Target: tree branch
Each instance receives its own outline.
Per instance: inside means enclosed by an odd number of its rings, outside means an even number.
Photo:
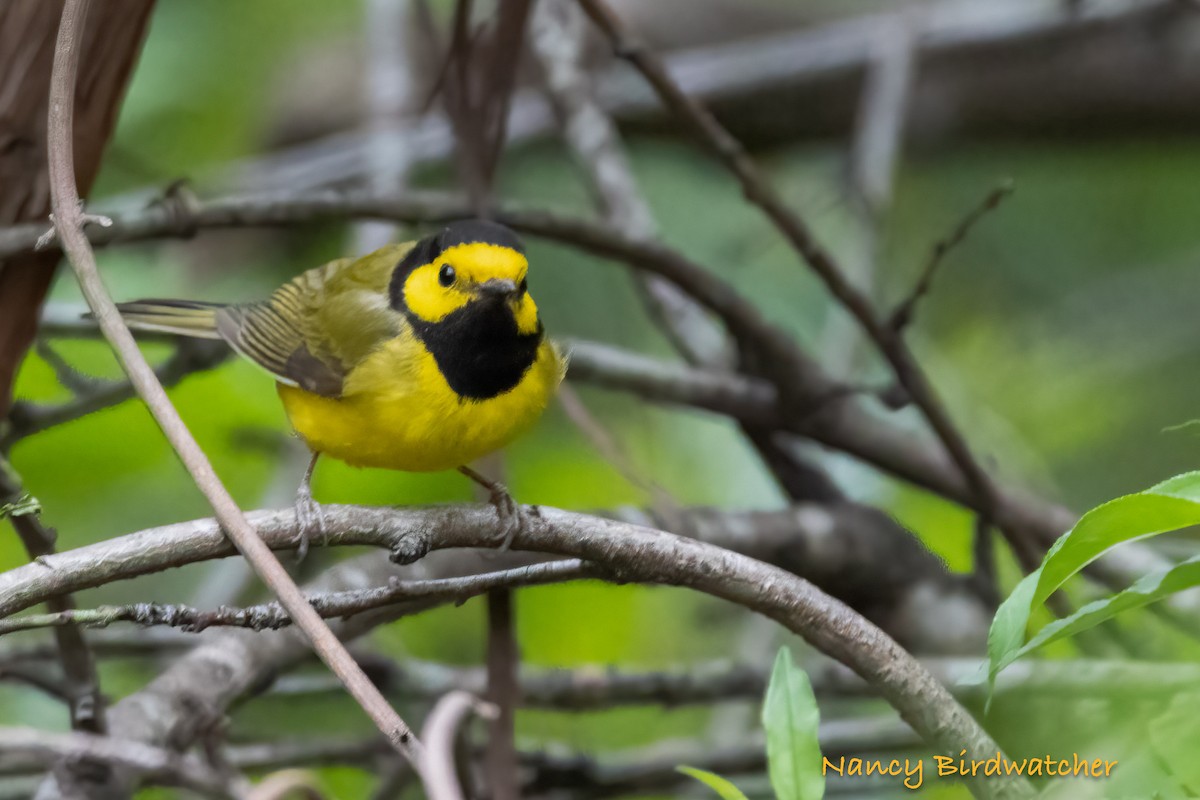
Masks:
[[[635,525],[540,507],[527,507],[527,525],[517,534],[512,547],[595,561],[618,580],[686,586],[734,602],[775,619],[824,652],[848,665],[875,687],[932,746],[940,750],[994,752],[999,748],[920,664],[875,626],[795,575],[721,548]],[[43,593],[103,583],[113,579],[229,554],[232,549],[213,520],[200,520],[118,538],[50,557],[45,566],[31,565],[0,575],[0,613],[8,614],[34,603]],[[360,544],[386,548],[397,563],[411,563],[438,549],[486,546],[494,534],[494,515],[488,506],[397,510],[329,506],[325,508],[329,545]],[[273,549],[294,547],[297,538],[294,511],[251,514],[261,542]],[[976,782],[971,789],[982,797],[1024,797],[1029,793],[1023,782],[990,780]]]
[[[130,380],[97,381],[89,387],[81,387],[73,399],[56,405],[39,405],[23,401],[14,401],[9,413],[7,428],[0,432],[0,453],[9,450],[17,441],[55,426],[119,404],[138,396]],[[232,351],[224,343],[198,339],[177,339],[175,352],[153,370],[163,387],[175,386],[191,374],[214,368],[227,360]]]
[[[256,536],[171,403],[120,316],[99,274],[91,247],[82,230],[84,219],[75,177],[73,129],[74,100],[82,26],[89,4],[88,0],[66,0],[58,34],[51,82],[48,127],[49,166],[54,225],[85,297],[131,381],[219,519],[224,530],[277,596],[317,651],[392,744],[421,771],[421,747],[404,721],[398,716],[314,610],[271,552]]]
[[[761,774],[766,768],[765,744],[756,736],[748,735],[749,743],[720,748],[706,747],[698,748],[688,742],[670,741],[636,753],[622,753],[602,760],[583,754],[528,753],[522,763],[535,773],[526,785],[523,797],[537,797],[567,791],[571,797],[595,798],[662,793],[691,780],[677,770],[681,763],[725,775]],[[912,750],[918,743],[910,730],[893,719],[867,718],[823,722],[818,733],[821,751],[828,757]]]
[[[739,662],[717,661],[690,664],[654,672],[623,670],[605,666],[585,666],[572,669],[522,669],[520,679],[522,707],[569,713],[585,712],[634,705],[657,705],[668,709],[725,702],[760,702],[770,675],[768,668]],[[1148,698],[1168,696],[1195,686],[1200,680],[1200,667],[1194,664],[1102,659],[1076,659],[1059,661],[1020,661],[999,676],[992,693],[997,702],[1017,697],[1090,698]],[[485,690],[484,670],[409,659],[401,663],[383,657],[371,663],[370,672],[386,693],[399,699],[431,701],[455,689],[477,694]],[[923,665],[961,702],[981,707],[987,698],[986,663],[975,657],[921,659]],[[830,659],[815,659],[804,665],[817,697],[876,697],[872,687],[846,666]],[[272,688],[272,694],[288,696],[339,692],[341,687],[328,676],[300,675],[280,679]]]
[[[25,758],[40,766],[47,766],[63,760],[77,760],[129,769],[155,783],[189,789],[207,797],[235,800],[240,800],[219,776],[193,756],[186,756],[142,743],[78,732],[67,734],[53,733],[33,728],[0,728],[0,750],[8,757]]]
[[[913,96],[912,129],[917,136],[942,142],[952,136],[1043,135],[1048,126],[1094,134],[1098,121],[1109,130],[1189,130],[1195,125],[1200,84],[1192,70],[1182,69],[1179,48],[1165,46],[1161,31],[1182,31],[1195,6],[1178,0],[1083,4],[1081,13],[1072,15],[1039,1],[980,4],[948,1],[918,7],[913,38],[923,77]],[[874,58],[877,41],[904,24],[907,9],[837,18],[828,22],[682,48],[665,56],[671,75],[688,93],[711,105],[726,124],[740,136],[759,142],[795,141],[801,137],[831,138],[844,135],[855,123],[853,98]],[[370,129],[348,129],[341,117],[330,135],[225,164],[205,184],[226,191],[302,190],[368,181],[375,173]],[[606,65],[598,71],[596,93],[602,109],[625,124],[662,129],[661,107],[649,92],[622,69]],[[540,89],[524,89],[515,95],[509,123],[509,145],[547,136],[555,129],[555,118]],[[430,113],[407,136],[414,162],[439,161],[453,154],[454,140],[445,116]],[[137,206],[150,195],[144,191],[128,197]]]
[[[816,504],[801,504],[779,512],[725,512],[709,509],[685,509],[668,520],[677,532],[772,563],[839,594],[910,647],[925,653],[972,654],[981,650],[990,617],[958,576],[948,574],[937,559],[881,512],[851,504],[826,507]],[[71,552],[69,575],[64,573],[65,555],[53,557],[44,563],[50,567],[0,573],[0,616],[7,616],[36,604],[49,594],[121,580],[233,552],[228,548],[216,553],[198,550],[195,539],[210,523],[198,521],[157,528]],[[261,532],[266,525],[288,541],[293,534],[288,517],[272,512],[254,512],[249,517]],[[627,523],[661,526],[665,521],[627,509],[621,513]],[[930,608],[954,609],[955,626],[930,615]]]
[[[456,746],[459,730],[472,713],[485,719],[495,719],[500,711],[492,704],[483,702],[470,693],[454,690],[442,697],[428,716],[421,734],[429,746],[427,767],[429,771],[426,786],[431,800],[463,800],[463,793],[458,781],[457,772]]]
[[[956,427],[906,343],[878,316],[869,298],[853,285],[833,257],[817,240],[804,220],[791,210],[760,172],[743,147],[702,105],[686,94],[672,78],[660,59],[644,47],[631,40],[617,17],[602,0],[579,0],[586,12],[611,41],[615,52],[638,69],[665,105],[692,128],[699,139],[738,179],[747,200],[759,207],[825,285],[831,294],[853,317],[889,363],[896,378],[928,422],[968,484],[982,515],[990,521],[996,513],[996,491],[988,474],[976,460],[961,432]],[[1008,530],[1008,540],[1027,570],[1039,563],[1042,547],[1023,532]],[[768,362],[761,367],[788,397],[789,381],[777,364]]]
[[[949,235],[934,245],[930,257],[909,296],[899,303],[892,313],[889,322],[890,327],[897,333],[901,333],[912,321],[917,303],[929,293],[934,278],[948,253],[963,242],[980,219],[996,209],[1005,198],[1013,192],[1014,184],[1010,181],[1005,181],[990,191],[981,202],[964,216]]]
[[[560,130],[607,223],[635,238],[648,241],[658,238],[658,227],[651,209],[640,192],[616,126],[599,103],[589,74],[581,63],[586,35],[586,22],[573,0],[542,0],[534,11],[530,40],[546,85],[546,94],[558,118]],[[635,284],[652,319],[682,356],[692,363],[715,367],[729,366],[732,357],[723,334],[679,288],[659,277],[634,272]]]
[[[399,603],[421,600],[420,610],[447,603],[459,603],[499,588],[517,588],[601,576],[602,569],[575,559],[531,564],[511,569],[459,577],[418,581],[391,580],[385,587],[308,595],[307,600],[323,619],[346,618]],[[101,629],[120,622],[130,622],[145,627],[165,626],[196,634],[213,627],[237,627],[256,631],[276,630],[290,626],[294,620],[278,602],[243,608],[222,607],[211,612],[181,605],[153,603],[66,610],[55,613],[0,618],[0,636],[15,632],[70,625]]]
[[[54,636],[63,673],[61,696],[68,700],[71,726],[75,730],[96,733],[106,733],[105,704],[93,655],[78,627],[72,624],[66,624],[56,629]],[[38,510],[21,513],[11,509],[26,495],[20,479],[4,457],[0,454],[0,508],[9,509],[7,513],[0,511],[0,518],[7,516],[30,558],[36,561],[55,552],[57,532],[43,524]],[[47,609],[52,613],[68,613],[75,608],[75,600],[69,593],[46,598]]]

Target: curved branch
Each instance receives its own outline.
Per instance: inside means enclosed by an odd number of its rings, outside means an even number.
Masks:
[[[543,507],[526,507],[528,523],[515,537],[513,548],[595,561],[618,580],[685,586],[725,599],[773,618],[858,673],[887,699],[910,725],[935,748],[946,751],[997,752],[998,746],[927,670],[883,632],[838,601],[787,571],[717,547],[636,525]],[[0,575],[0,614],[7,614],[35,603],[45,594],[94,586],[116,579],[230,554],[234,551],[213,520],[199,520],[130,535],[48,557],[43,565],[29,565]],[[426,509],[389,509],[325,506],[329,545],[369,545],[389,549],[394,562],[411,563],[438,549],[486,546],[494,540],[495,514],[489,506],[466,506]],[[264,543],[275,550],[295,547],[297,536],[293,511],[256,512],[248,516]],[[988,779],[971,785],[980,797],[1025,797],[1029,791],[1022,781]]]
[[[463,794],[457,778],[455,747],[459,730],[472,713],[486,719],[495,719],[500,711],[495,705],[485,702],[465,691],[454,690],[442,697],[430,713],[422,730],[422,738],[427,742],[428,750],[426,786],[431,800],[462,800]]]

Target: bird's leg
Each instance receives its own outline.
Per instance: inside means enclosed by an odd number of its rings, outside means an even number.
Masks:
[[[296,556],[298,562],[303,561],[307,554],[310,536],[315,532],[320,535],[324,544],[327,533],[326,524],[322,508],[314,499],[311,488],[311,480],[320,454],[314,451],[304,474],[300,485],[297,490],[294,507],[299,533],[299,539]]]
[[[488,479],[476,471],[466,466],[459,466],[459,471],[489,492],[489,502],[496,509],[505,534],[499,547],[500,552],[508,551],[517,533],[521,531],[524,525],[524,518],[522,510],[503,484]]]

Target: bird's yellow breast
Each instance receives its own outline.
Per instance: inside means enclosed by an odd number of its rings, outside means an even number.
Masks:
[[[484,400],[463,399],[451,389],[432,356],[408,330],[367,357],[348,374],[341,398],[328,398],[280,383],[278,390],[291,423],[312,450],[360,467],[375,467],[408,471],[437,471],[465,465],[504,446],[540,417],[563,376],[564,362],[554,345],[543,341],[533,363],[513,389]]]

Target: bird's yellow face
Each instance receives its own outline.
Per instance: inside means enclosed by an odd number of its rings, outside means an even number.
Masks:
[[[432,357],[446,383],[464,401],[489,399],[514,389],[533,364],[545,337],[536,305],[527,291],[526,276],[528,265],[521,242],[510,229],[487,221],[467,220],[449,224],[438,233],[418,241],[396,265],[389,286],[390,307],[403,314],[421,346]]]
[[[527,291],[527,258],[517,249],[500,243],[477,241],[453,245],[441,251],[428,263],[421,264],[412,269],[403,282],[403,301],[409,312],[426,323],[435,324],[474,303],[503,303],[511,312],[519,334],[535,334],[539,326],[537,305]]]

